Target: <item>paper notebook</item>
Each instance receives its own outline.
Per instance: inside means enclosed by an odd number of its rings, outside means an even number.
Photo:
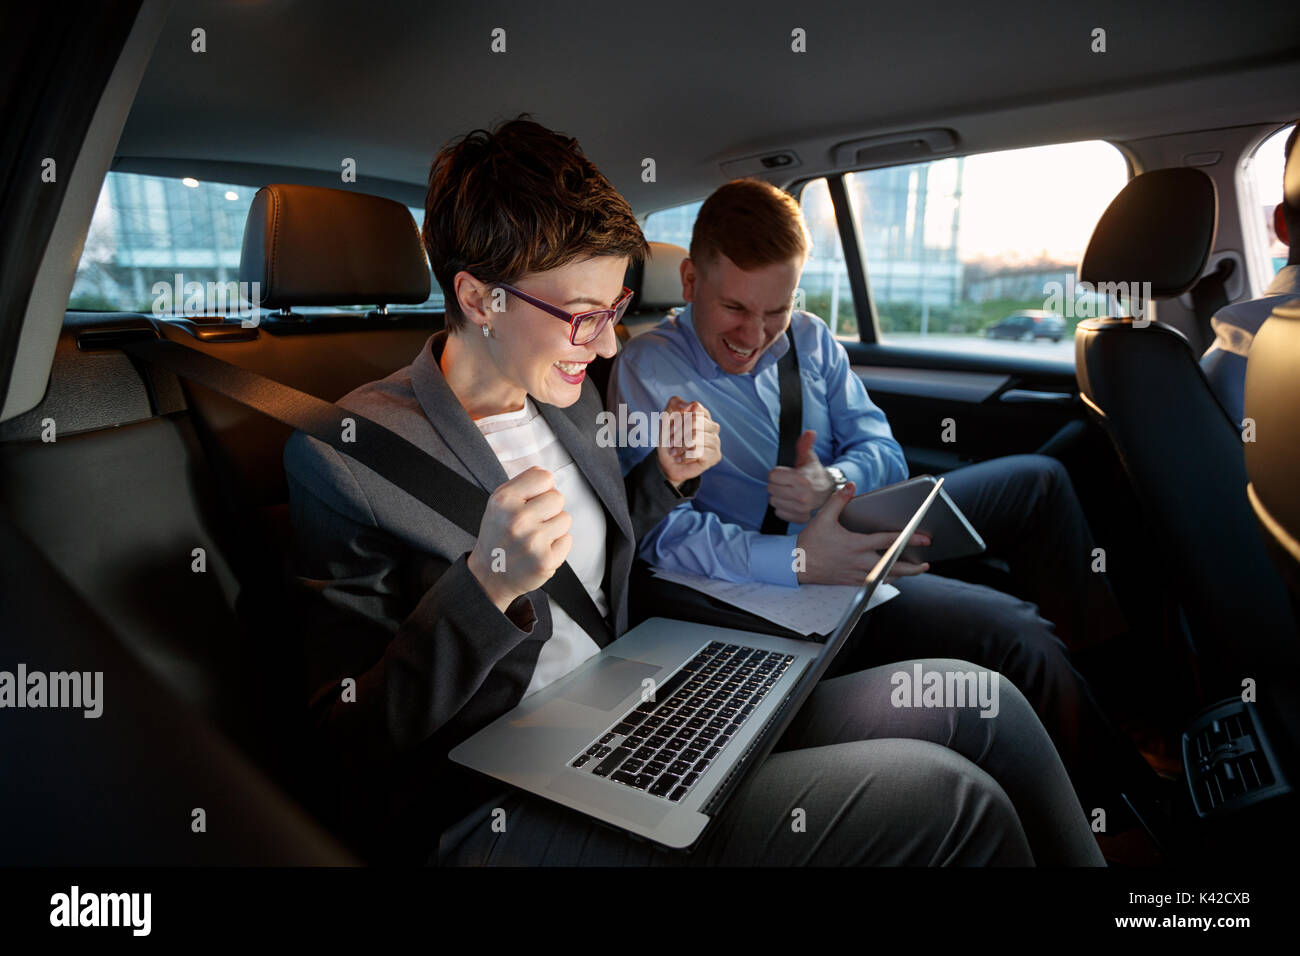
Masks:
[[[792,587],[752,582],[741,583],[654,568],[652,574],[663,580],[689,587],[805,636],[833,632],[858,592],[857,586],[807,585]],[[882,582],[871,599],[868,610],[896,596],[898,588]]]

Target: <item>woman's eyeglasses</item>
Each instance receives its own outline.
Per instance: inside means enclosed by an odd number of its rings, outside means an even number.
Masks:
[[[622,318],[635,292],[624,286],[617,301],[610,308],[587,311],[573,314],[504,283],[493,283],[494,287],[500,288],[522,300],[570,324],[570,343],[574,345],[583,345],[595,340],[611,321],[616,323]]]

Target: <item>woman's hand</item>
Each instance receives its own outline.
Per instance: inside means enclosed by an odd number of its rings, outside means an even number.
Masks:
[[[554,475],[535,465],[499,486],[489,498],[476,543],[467,560],[468,567],[494,605],[504,613],[519,596],[542,586],[565,561],[573,543],[569,530],[573,519],[564,509],[563,495],[555,488]]]
[[[719,425],[713,421],[707,409],[698,402],[687,402],[675,395],[670,398],[661,420],[661,427],[657,453],[661,471],[675,487],[701,474],[721,460]]]

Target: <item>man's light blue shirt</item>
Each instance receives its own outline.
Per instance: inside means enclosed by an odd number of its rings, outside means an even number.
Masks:
[[[655,567],[730,580],[797,586],[793,552],[801,525],[791,524],[786,535],[764,535],[759,532],[768,504],[767,476],[776,464],[779,444],[779,395],[777,363],[790,347],[784,334],[761,355],[753,371],[737,375],[724,372],[703,349],[693,328],[691,307],[629,341],[614,364],[608,388],[608,407],[617,414],[623,403],[629,416],[663,411],[671,395],[702,403],[720,426],[722,460],[702,475],[700,487],[693,499],[678,506],[639,543],[638,555]],[[883,415],[851,368],[847,353],[822,320],[807,312],[795,311],[791,318],[802,385],[802,429],[817,432],[813,450],[822,464],[838,466],[860,493],[907,478],[906,460]],[[627,447],[620,441],[618,452],[624,475],[653,449],[647,446]]]

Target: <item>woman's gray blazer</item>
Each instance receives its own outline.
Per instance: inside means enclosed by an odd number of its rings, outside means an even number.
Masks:
[[[317,440],[296,431],[285,447],[298,595],[299,635],[310,683],[310,732],[330,795],[343,828],[387,831],[356,837],[359,843],[390,842],[394,830],[424,843],[500,787],[449,764],[444,756],[453,746],[519,702],[552,626],[547,595],[539,589],[522,596],[503,615],[488,599],[465,564],[474,538],[375,472]],[[627,630],[628,581],[637,541],[699,486],[696,478],[675,492],[651,454],[624,478],[614,449],[596,445],[597,416],[604,406],[594,386],[586,382],[579,401],[565,409],[535,403],[604,506],[607,530],[604,587],[613,634]],[[447,332],[430,337],[411,365],[344,395],[338,404],[396,432],[489,492],[507,480],[503,467],[446,382],[438,366]],[[354,440],[367,440],[360,425]]]

